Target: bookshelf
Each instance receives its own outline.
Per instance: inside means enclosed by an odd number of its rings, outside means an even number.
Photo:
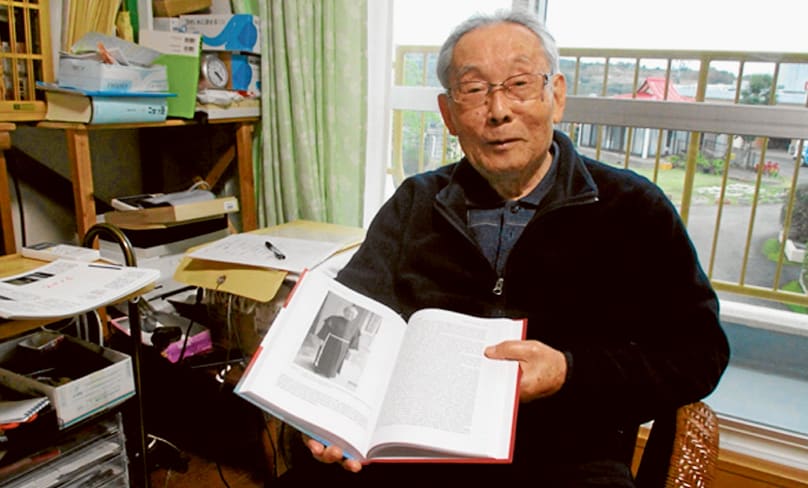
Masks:
[[[97,221],[90,144],[90,133],[101,130],[135,129],[153,129],[201,125],[200,123],[190,119],[169,119],[163,122],[145,123],[89,125],[85,124],[43,121],[36,124],[37,129],[58,130],[64,132],[66,138],[73,188],[77,233],[81,238]],[[220,156],[204,179],[212,189],[224,174],[229,165],[235,162],[237,167],[239,190],[239,205],[243,231],[257,230],[257,209],[255,197],[255,187],[252,160],[254,126],[260,119],[256,117],[208,120],[207,124],[226,124],[232,127],[232,143],[229,149]]]
[[[45,102],[37,97],[35,86],[37,80],[54,82],[50,30],[50,19],[49,0],[0,0],[0,70],[2,74],[0,85],[0,121],[14,122],[43,120],[46,112]]]

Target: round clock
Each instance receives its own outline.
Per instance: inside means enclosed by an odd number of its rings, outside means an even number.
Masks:
[[[202,57],[200,64],[201,70],[202,83],[205,87],[214,88],[226,88],[229,80],[229,71],[225,63],[216,54],[207,54]]]

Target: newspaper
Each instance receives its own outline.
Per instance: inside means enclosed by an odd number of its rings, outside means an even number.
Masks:
[[[68,317],[89,311],[116,302],[141,289],[155,282],[160,276],[160,270],[121,266],[97,262],[91,263],[59,259],[32,270],[0,280],[0,317],[8,319],[35,319]]]

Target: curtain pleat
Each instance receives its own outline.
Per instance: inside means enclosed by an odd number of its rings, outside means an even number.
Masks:
[[[256,187],[259,205],[259,226],[272,225],[296,219],[305,219],[361,226],[365,160],[367,69],[366,0],[271,0],[260,2],[263,46],[261,71],[262,83],[262,119],[260,127],[261,148],[256,170]]]

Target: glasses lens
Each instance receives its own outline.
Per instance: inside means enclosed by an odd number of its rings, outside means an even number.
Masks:
[[[451,91],[451,97],[458,104],[470,106],[475,106],[484,104],[489,93],[501,85],[505,94],[511,100],[524,101],[539,98],[547,80],[546,75],[528,74],[520,74],[509,78],[498,84],[492,84],[482,81],[470,81],[457,84]]]
[[[543,85],[543,78],[538,75],[532,74],[521,74],[507,79],[503,84],[507,95],[513,99],[522,101],[534,99],[540,96]]]
[[[472,105],[484,103],[486,97],[489,89],[488,83],[480,81],[471,81],[458,84],[452,91],[452,97],[457,103],[465,105]]]

